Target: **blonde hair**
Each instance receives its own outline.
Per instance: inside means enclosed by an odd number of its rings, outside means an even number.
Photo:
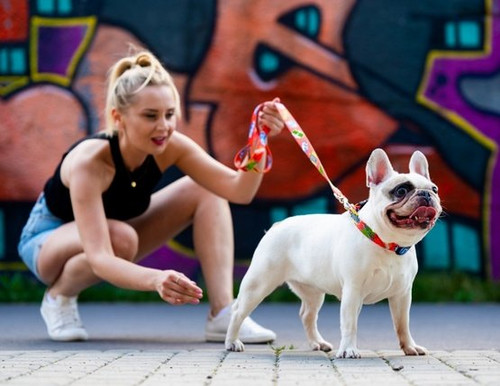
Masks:
[[[105,114],[106,114],[106,126],[105,131],[110,134],[115,130],[112,115],[112,110],[115,109],[121,112],[125,110],[133,101],[136,94],[141,91],[144,87],[152,85],[167,85],[172,91],[175,104],[175,114],[179,119],[181,116],[180,99],[178,91],[171,76],[154,55],[147,51],[142,51],[132,55],[121,59],[113,65],[110,69],[108,77],[108,85]]]

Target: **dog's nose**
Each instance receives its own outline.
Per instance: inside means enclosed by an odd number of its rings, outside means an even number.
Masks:
[[[429,205],[432,199],[431,196],[430,192],[426,191],[427,190],[422,190],[417,193],[417,195],[420,199],[424,200],[427,205]]]

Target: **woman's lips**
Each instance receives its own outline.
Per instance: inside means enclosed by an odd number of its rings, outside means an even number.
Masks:
[[[152,142],[157,146],[161,146],[165,144],[168,137],[164,136],[160,137],[154,137],[152,138]]]

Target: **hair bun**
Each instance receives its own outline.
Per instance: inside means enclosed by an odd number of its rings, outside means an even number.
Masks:
[[[147,53],[143,53],[138,55],[135,62],[136,62],[136,64],[142,67],[146,67],[151,66],[153,65],[153,61],[149,54],[145,54]]]

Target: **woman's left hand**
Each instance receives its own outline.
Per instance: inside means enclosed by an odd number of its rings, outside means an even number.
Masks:
[[[265,125],[269,130],[269,136],[273,136],[278,135],[282,131],[285,126],[284,122],[275,104],[280,102],[280,98],[274,98],[273,101],[269,101],[265,102],[263,107],[259,113],[258,120],[258,124],[261,129]]]

